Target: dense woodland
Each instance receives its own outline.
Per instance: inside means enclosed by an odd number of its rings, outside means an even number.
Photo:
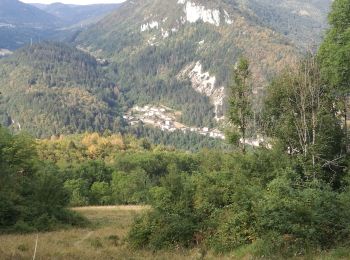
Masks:
[[[120,111],[123,103],[123,97],[119,97],[118,90],[113,82],[103,75],[107,74],[93,57],[65,44],[57,43],[43,43],[18,50],[14,55],[1,61],[0,78],[2,94],[0,101],[0,109],[3,120],[3,125],[23,129],[37,137],[45,137],[57,134],[66,134],[87,131],[97,131],[101,132],[105,130],[118,131],[123,124]]]
[[[34,140],[26,135],[22,135],[13,136],[4,128],[0,127],[0,193],[0,228],[1,232],[32,232],[38,230],[48,230],[72,226],[85,225],[86,221],[77,214],[70,211],[66,208],[69,205],[70,197],[62,182],[58,176],[58,169],[52,164],[39,160]]]
[[[0,232],[28,232],[38,230],[48,230],[64,226],[86,224],[83,218],[67,210],[67,206],[133,204],[146,204],[152,207],[135,220],[126,240],[132,249],[160,250],[199,247],[203,255],[210,250],[220,255],[235,250],[245,250],[252,256],[277,259],[314,254],[329,250],[349,248],[350,230],[350,186],[348,124],[348,91],[350,79],[350,4],[348,0],[335,0],[329,17],[330,27],[318,52],[306,54],[303,59],[284,68],[270,83],[266,90],[258,131],[269,138],[269,145],[253,148],[239,141],[257,129],[253,108],[252,83],[250,60],[242,57],[233,71],[230,85],[228,117],[231,123],[228,135],[229,145],[212,144],[215,149],[206,149],[194,153],[151,143],[162,135],[147,129],[134,129],[143,140],[124,133],[116,134],[111,132],[53,136],[49,139],[34,140],[23,134],[11,134],[4,127],[0,127]],[[98,92],[102,101],[109,103],[104,93],[117,95],[113,85],[94,78],[94,71],[102,70],[94,61],[81,53],[73,58],[83,70],[78,79],[74,78],[76,74],[67,72],[62,82],[72,81],[79,90]],[[62,83],[60,76],[46,78],[35,70],[31,73],[33,81],[25,84],[35,85],[45,81],[48,89],[56,87],[69,88],[70,84]],[[97,91],[88,84],[91,80],[100,84]],[[51,64],[40,69],[57,70]],[[188,139],[195,145],[198,139]],[[32,54],[27,54],[26,59],[30,58]]]
[[[152,80],[148,82],[148,78],[139,78],[136,85],[134,75],[141,75],[136,67],[139,62],[133,60],[133,67],[125,66],[120,69],[114,65],[104,66],[98,63],[94,57],[67,45],[60,43],[45,42],[23,48],[15,52],[13,56],[0,61],[0,81],[2,93],[0,100],[0,111],[1,121],[4,126],[10,126],[15,130],[22,129],[37,137],[47,137],[54,135],[80,133],[86,131],[102,133],[107,130],[114,132],[119,131],[127,131],[125,123],[122,118],[123,114],[135,104],[143,105],[152,103],[159,104],[169,104],[173,107],[183,111],[181,121],[188,125],[213,127],[213,108],[209,103],[209,99],[194,91],[190,86],[190,82],[174,80],[170,82],[164,79]],[[132,79],[133,83],[127,83],[128,79]],[[154,66],[148,66],[151,70]]]
[[[132,134],[138,138],[144,138],[153,144],[162,145],[175,148],[181,150],[189,151],[193,152],[197,152],[203,149],[221,149],[226,151],[236,149],[223,140],[219,139],[215,139],[210,137],[191,132],[187,133],[183,133],[180,129],[173,132],[166,132],[156,128],[140,125],[138,126],[127,129],[126,133]]]

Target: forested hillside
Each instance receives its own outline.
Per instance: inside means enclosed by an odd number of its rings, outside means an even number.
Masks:
[[[304,3],[300,1],[281,1],[277,4],[272,1],[178,1],[173,0],[159,1],[128,1],[118,10],[87,30],[78,35],[75,43],[98,57],[108,58],[118,77],[118,82],[127,98],[139,104],[161,101],[174,108],[185,112],[186,124],[207,125],[213,117],[220,120],[226,113],[225,88],[230,80],[230,73],[239,56],[244,54],[251,62],[255,91],[259,97],[268,80],[284,66],[297,58],[307,48],[319,43],[326,24],[326,15],[330,1]],[[193,102],[196,93],[206,98]],[[256,99],[256,110],[260,107],[259,98]],[[315,37],[311,41],[307,40],[311,34]],[[195,118],[187,115],[196,114]]]
[[[164,132],[159,129],[143,126],[142,124],[134,126],[127,126],[123,118],[124,113],[135,104],[129,97],[125,96],[122,90],[116,82],[116,75],[106,64],[102,64],[93,57],[73,47],[64,44],[45,42],[20,49],[11,56],[0,61],[0,89],[1,93],[0,100],[0,112],[2,125],[10,128],[14,132],[25,131],[37,137],[48,137],[55,135],[81,133],[86,131],[104,133],[104,131],[129,133],[141,138],[145,137],[157,144],[162,144],[193,151],[206,147],[225,147],[222,140],[217,140],[194,133],[185,134],[179,130],[173,133]],[[195,93],[190,97],[183,89],[183,96],[174,95],[179,89],[171,85],[167,90],[156,92],[161,102],[166,94],[171,94],[177,101],[178,106],[183,103],[201,108],[201,101],[206,99]],[[201,122],[198,118],[203,112],[212,117],[212,114],[205,111],[189,110],[181,116],[184,122]],[[138,98],[148,100],[144,103],[151,102],[143,93],[138,93]],[[210,118],[207,123],[210,127]]]
[[[275,30],[290,39],[295,45],[304,49],[310,49],[317,48],[321,41],[324,35],[324,33],[327,27],[327,17],[332,1],[330,0],[315,0],[307,1],[299,0],[285,1],[263,0],[251,0],[242,2],[252,15],[259,21]]]
[[[148,102],[161,101],[174,108],[186,113],[196,114],[197,121],[201,119],[200,125],[208,124],[214,118],[218,119],[225,115],[224,87],[230,81],[230,71],[240,55],[246,54],[252,63],[252,71],[256,88],[260,89],[275,72],[290,60],[298,56],[298,50],[283,36],[277,32],[270,29],[254,19],[237,4],[223,1],[214,1],[210,3],[205,3],[186,1],[166,0],[168,1],[145,1],[127,2],[118,10],[87,30],[82,32],[76,39],[77,44],[98,57],[108,57],[114,70],[118,76],[118,82],[126,96],[131,100],[140,104]],[[194,118],[189,118],[188,123],[194,123]]]
[[[250,1],[214,1],[210,2],[169,0],[168,1],[149,1],[130,1],[125,3],[116,11],[80,33],[80,29],[52,30],[48,33],[55,39],[72,41],[80,49],[108,63],[108,77],[118,90],[120,96],[124,96],[123,107],[124,111],[135,105],[163,104],[181,112],[181,122],[188,126],[215,127],[227,114],[227,86],[231,80],[232,68],[240,55],[245,55],[250,60],[256,97],[254,110],[260,111],[263,90],[269,80],[286,64],[296,59],[309,43],[303,35],[315,34],[315,43],[319,42],[321,32],[325,25],[324,19],[329,5],[328,0],[305,3],[298,1],[281,1],[277,6],[268,0]],[[55,16],[66,25],[75,23],[82,17],[96,16],[98,12],[105,13],[110,6],[78,6],[58,4],[51,5],[35,5]],[[3,47],[10,48],[14,39],[20,45],[46,37],[38,31],[38,35],[18,26],[14,31],[1,26],[4,31],[3,41],[7,42]],[[76,129],[90,130],[115,129],[114,124],[103,119],[99,119],[106,127],[83,126],[72,119],[66,119],[64,125],[76,124],[61,133],[72,132]],[[50,86],[49,77],[56,77],[59,73],[65,74],[65,70],[55,71],[50,70],[42,75]],[[59,132],[42,130],[39,136]],[[22,125],[32,133],[37,131]],[[98,106],[95,110],[107,111]],[[4,6],[9,7],[9,3],[4,1]],[[87,92],[79,94],[86,97]],[[24,42],[21,37],[27,38]]]
[[[12,50],[29,43],[32,41],[39,41],[39,40],[54,34],[54,29],[61,23],[60,19],[35,7],[16,0],[0,0],[0,49],[7,49]]]
[[[107,129],[115,131],[121,126],[121,118],[120,109],[123,99],[115,83],[107,78],[105,69],[93,57],[66,45],[57,43],[43,43],[21,49],[12,56],[1,61],[0,70],[1,110],[2,124],[18,130],[22,129],[36,136],[50,136],[55,134],[74,133],[84,131],[98,131],[102,132]]]
[[[0,22],[4,24],[13,25],[33,26],[38,26],[53,27],[58,24],[60,20],[54,16],[47,13],[30,5],[25,4],[20,1],[16,0],[0,0]]]

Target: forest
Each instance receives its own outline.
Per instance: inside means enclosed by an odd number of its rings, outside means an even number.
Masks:
[[[232,71],[232,79],[228,86],[229,92],[227,141],[225,145],[189,137],[190,144],[199,146],[193,151],[178,148],[175,144],[181,139],[177,136],[166,146],[155,142],[162,134],[143,129],[139,135],[116,132],[97,133],[93,131],[71,135],[55,135],[46,139],[34,139],[24,133],[13,134],[4,127],[0,128],[0,233],[47,231],[56,229],[87,225],[87,220],[69,208],[78,206],[105,205],[149,205],[150,209],[144,212],[135,219],[126,239],[127,245],[134,250],[177,250],[181,248],[200,248],[203,257],[208,252],[214,252],[218,257],[235,250],[244,250],[256,258],[281,259],[306,256],[337,249],[341,250],[349,248],[350,231],[349,112],[350,52],[350,2],[346,0],[335,0],[329,18],[330,27],[317,53],[308,53],[299,61],[287,65],[270,83],[266,90],[261,114],[255,115],[250,61],[242,56]],[[260,147],[251,147],[244,141],[257,131],[267,137],[268,142]],[[84,69],[99,67],[93,60],[79,60],[80,55],[76,59]],[[39,77],[53,87],[60,82],[60,78]],[[89,72],[82,83],[90,91],[88,83],[94,74]],[[111,91],[107,83],[101,82],[101,88]]]
[[[193,126],[203,126],[212,127],[214,115],[212,106],[209,102],[209,98],[204,97],[191,88],[189,81],[184,81],[161,79],[151,82],[146,78],[138,79],[138,83],[125,82],[129,80],[134,80],[135,75],[140,75],[139,70],[145,67],[145,60],[133,61],[133,66],[126,65],[120,68],[113,64],[106,66],[97,61],[96,58],[74,47],[62,43],[44,42],[17,50],[13,56],[0,60],[0,81],[2,94],[0,98],[0,118],[2,125],[13,128],[16,133],[19,127],[38,138],[45,138],[54,135],[82,133],[86,131],[102,133],[106,131],[119,132],[139,132],[143,129],[128,129],[126,122],[122,118],[123,114],[136,104],[142,105],[153,104],[168,104],[182,111],[181,122]],[[159,60],[166,54],[159,53]],[[154,66],[146,66],[151,70]],[[149,135],[149,131],[141,134]],[[154,74],[156,70],[148,73]],[[132,85],[132,88],[126,87]]]

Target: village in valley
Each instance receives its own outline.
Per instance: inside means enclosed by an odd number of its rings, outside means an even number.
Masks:
[[[162,105],[158,106],[147,105],[143,107],[137,106],[134,107],[125,114],[123,118],[132,126],[134,126],[140,123],[151,126],[159,128],[163,131],[173,132],[178,130],[185,133],[192,132],[196,133],[213,138],[225,140],[225,136],[224,133],[217,129],[211,129],[207,127],[200,128],[198,127],[190,127],[180,123],[177,119],[181,113],[174,110],[168,107]]]

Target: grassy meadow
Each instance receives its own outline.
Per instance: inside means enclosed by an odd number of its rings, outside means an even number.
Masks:
[[[116,206],[110,207],[106,207],[86,207],[73,209],[84,215],[92,224],[87,228],[77,228],[44,233],[39,233],[36,259],[137,259],[199,259],[201,255],[199,250],[183,251],[179,249],[172,252],[158,252],[154,253],[149,251],[135,251],[129,248],[124,240],[135,216],[148,208],[141,206]],[[36,234],[26,234],[22,235],[0,235],[0,259],[32,259],[36,240]]]
[[[44,233],[39,233],[38,240],[36,259],[120,259],[228,259],[255,259],[250,252],[251,248],[245,248],[224,256],[205,252],[199,248],[190,250],[175,248],[171,250],[154,252],[143,250],[134,250],[128,247],[125,238],[135,216],[136,216],[149,208],[142,206],[108,206],[104,207],[85,207],[73,209],[84,215],[91,223],[88,228],[76,228]],[[34,252],[36,238],[36,234],[30,234],[18,235],[0,235],[0,260],[15,259],[32,259]],[[350,259],[349,249],[343,249],[316,256],[309,256],[301,258],[297,257],[294,259]]]

